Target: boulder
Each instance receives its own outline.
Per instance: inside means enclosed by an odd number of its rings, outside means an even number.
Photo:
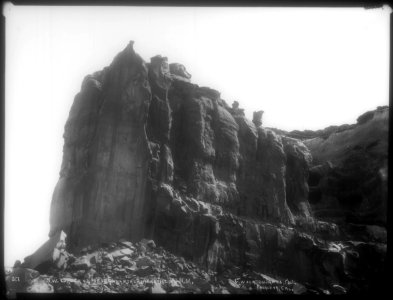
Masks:
[[[260,110],[262,111],[257,111],[253,112],[253,118],[252,122],[254,123],[256,127],[260,127],[262,124],[262,118],[264,111]]]
[[[20,268],[22,263],[21,262],[20,260],[16,260],[13,267],[15,269],[16,268]]]
[[[71,266],[75,269],[78,270],[86,270],[90,268],[91,264],[90,259],[86,256],[82,256],[74,261]]]
[[[94,268],[90,268],[84,275],[84,278],[88,280],[89,280],[95,277],[97,273],[97,272]]]
[[[61,258],[64,263],[59,262],[61,254],[59,250],[65,248],[65,243],[66,235],[63,231],[59,231],[56,235],[53,236],[38,249],[31,255],[25,258],[24,262],[21,266],[25,268],[38,269],[42,271],[45,270],[54,262],[59,263],[60,267],[65,263],[65,257]]]
[[[136,265],[138,268],[141,267],[150,266],[154,266],[155,264],[155,262],[151,259],[148,257],[144,256],[139,258],[136,260]]]
[[[17,267],[12,270],[10,274],[7,275],[5,279],[7,287],[7,290],[10,295],[14,295],[17,292],[26,291],[27,286],[36,278],[40,276],[39,272],[35,270],[21,267]]]
[[[135,274],[138,276],[143,277],[153,274],[155,272],[153,268],[154,267],[148,266],[142,266],[142,267],[137,269],[136,271],[135,269]]]
[[[52,293],[55,291],[54,290],[53,286],[49,283],[47,278],[42,276],[38,276],[38,277],[32,280],[26,289],[26,292],[31,293]]]
[[[170,63],[169,66],[170,72],[174,78],[190,82],[191,76],[186,70],[186,69],[184,66],[184,65],[177,63]]]
[[[116,250],[110,253],[111,257],[115,258],[119,258],[133,254],[133,250],[132,250],[129,248],[124,248],[122,249]]]
[[[132,242],[124,240],[122,240],[121,239],[120,244],[133,250],[134,248],[133,244],[132,243]]]
[[[162,287],[160,283],[154,283],[154,284],[151,288],[150,292],[153,294],[166,294],[166,292]]]
[[[156,247],[156,245],[154,241],[153,240],[143,239],[140,242],[140,244],[144,246],[145,247],[151,248],[152,249]]]
[[[106,261],[108,261],[113,262],[114,260],[113,256],[109,253],[107,253],[103,256],[103,260]]]
[[[307,288],[303,285],[298,283],[296,283],[293,287],[294,294],[298,295],[305,294],[307,292]]]

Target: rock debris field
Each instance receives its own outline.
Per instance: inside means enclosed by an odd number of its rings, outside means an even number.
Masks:
[[[12,271],[7,272],[8,295],[11,296],[18,292],[37,293],[140,293],[165,294],[193,293],[219,294],[300,294],[304,293],[329,294],[333,291],[308,288],[292,280],[279,280],[258,272],[239,268],[227,269],[220,274],[212,271],[208,271],[181,257],[176,256],[160,247],[156,247],[154,241],[144,239],[134,244],[123,239],[116,243],[103,244],[95,248],[88,247],[83,249],[79,256],[68,253],[63,244],[55,248],[51,259],[42,264],[39,268],[42,272],[24,267],[17,261]],[[337,290],[332,292],[339,293],[341,289],[337,286]]]

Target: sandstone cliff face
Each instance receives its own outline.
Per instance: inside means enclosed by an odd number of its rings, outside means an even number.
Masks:
[[[146,133],[146,123],[151,96],[147,66],[134,51],[131,43],[116,57],[110,67],[85,78],[81,91],[76,97],[65,128],[63,158],[60,179],[55,189],[51,209],[51,235],[62,229],[69,234],[72,244],[76,246],[128,236],[140,237],[144,235],[144,217],[147,168],[150,159]]]
[[[309,199],[315,216],[327,220],[333,221],[345,226],[351,224],[357,227],[372,226],[376,225],[386,227],[387,207],[387,194],[389,114],[389,106],[380,106],[375,110],[367,112],[358,117],[356,124],[346,124],[339,126],[330,126],[322,130],[313,131],[309,130],[288,132],[276,129],[271,130],[286,137],[300,139],[310,151],[312,158],[309,180],[310,192]]]
[[[122,238],[137,241],[144,237],[154,239],[158,245],[210,269],[220,272],[230,266],[254,269],[326,287],[345,281],[345,253],[352,245],[334,247],[331,242],[338,239],[340,232],[334,224],[319,221],[314,218],[308,199],[309,189],[308,185],[309,169],[312,159],[310,151],[300,140],[280,135],[260,126],[260,118],[263,112],[257,112],[255,122],[248,121],[237,106],[230,108],[217,91],[191,83],[191,76],[181,64],[168,64],[167,57],[155,56],[147,64],[135,53],[132,41],[114,60],[110,66],[85,78],[80,93],[76,96],[65,128],[63,158],[59,181],[54,191],[51,208],[51,237],[62,230],[67,234],[67,246],[75,251],[87,245],[116,241]]]
[[[315,212],[319,217],[323,217],[337,221],[344,220],[353,223],[385,226],[387,214],[387,179],[388,157],[388,129],[389,107],[380,107],[374,111],[369,111],[358,118],[358,123],[346,130],[331,133],[328,137],[318,137],[303,141],[311,151],[313,158],[313,167],[311,171],[310,183],[312,191],[310,200],[314,207]]]

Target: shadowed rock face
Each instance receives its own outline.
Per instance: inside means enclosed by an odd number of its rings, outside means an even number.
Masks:
[[[317,137],[303,141],[312,153],[314,166],[311,170],[310,184],[312,192],[310,199],[317,215],[324,218],[344,222],[371,225],[386,226],[387,190],[388,142],[388,123],[389,111],[388,107],[380,107],[376,110],[367,112],[358,118],[358,123],[347,130],[331,133],[327,138]]]
[[[308,182],[311,154],[307,147],[299,140],[279,135],[268,129],[260,127],[261,122],[248,121],[238,108],[230,108],[217,91],[191,83],[191,76],[181,64],[168,64],[167,57],[155,56],[147,64],[135,53],[132,41],[114,60],[110,66],[85,78],[81,91],[75,98],[65,129],[63,159],[60,177],[53,195],[50,220],[50,237],[62,230],[67,234],[67,245],[72,252],[88,245],[127,239],[137,241],[143,238],[151,238],[170,251],[219,272],[230,266],[258,269],[268,273],[300,280],[321,286],[331,286],[342,281],[344,277],[344,253],[349,246],[337,251],[330,246],[331,240],[339,238],[340,233],[335,225],[314,219],[308,200]]]
[[[51,209],[51,235],[62,229],[69,234],[69,240],[76,246],[128,236],[140,237],[144,235],[144,217],[147,169],[150,156],[146,132],[146,124],[151,96],[150,86],[148,80],[148,70],[143,60],[134,52],[132,42],[114,60],[109,67],[85,79],[81,91],[76,97],[65,127],[63,157],[60,179],[55,189]]]

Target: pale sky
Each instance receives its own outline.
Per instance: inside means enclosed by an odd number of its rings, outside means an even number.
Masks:
[[[389,16],[391,9],[386,6],[380,9],[366,10],[362,8],[245,8],[75,7],[16,6],[6,5],[3,9],[6,19],[6,74],[5,197],[5,265],[9,266],[33,252],[46,240],[49,229],[49,211],[52,194],[59,175],[62,156],[64,126],[75,95],[79,91],[84,76],[108,66],[116,54],[125,48],[130,40],[135,40],[134,48],[146,61],[158,54],[168,57],[168,61],[184,64],[194,83],[216,89],[229,104],[237,100],[250,119],[254,110],[264,110],[263,125],[288,130],[321,129],[331,125],[354,123],[359,115],[380,105],[388,105],[389,89]]]

